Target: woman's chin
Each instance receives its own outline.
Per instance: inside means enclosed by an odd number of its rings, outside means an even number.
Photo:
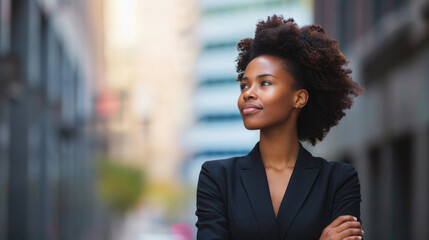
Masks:
[[[259,130],[260,128],[260,126],[255,124],[251,124],[247,123],[249,124],[244,123],[244,127],[248,130]]]

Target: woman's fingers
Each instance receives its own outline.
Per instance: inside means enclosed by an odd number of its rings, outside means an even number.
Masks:
[[[353,236],[345,238],[342,240],[360,240],[363,238],[360,236]]]
[[[361,235],[363,235],[363,231],[362,231],[360,222],[354,217],[350,215],[343,215],[334,220],[334,221],[323,230],[320,240],[332,239],[345,240],[362,239]]]
[[[361,225],[360,222],[356,221],[348,221],[344,222],[337,227],[336,228],[336,232],[341,232],[345,230],[346,229],[353,228],[357,228],[361,229]]]
[[[329,225],[327,226],[330,227],[335,227],[333,228],[337,227],[344,222],[349,221],[357,221],[357,218],[354,217],[350,215],[342,215],[344,216],[340,216],[336,219]]]
[[[342,231],[343,232],[338,233],[339,239],[344,239],[344,238],[356,236],[357,237],[363,234],[363,231],[359,228],[348,228]]]

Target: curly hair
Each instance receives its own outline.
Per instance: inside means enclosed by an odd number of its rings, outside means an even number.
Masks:
[[[287,69],[296,80],[292,87],[296,90],[305,88],[309,94],[308,100],[298,117],[297,126],[298,140],[309,141],[314,146],[317,140],[322,141],[331,128],[336,125],[345,114],[344,110],[352,107],[353,100],[351,95],[358,96],[365,91],[351,77],[352,70],[346,67],[349,62],[339,49],[337,40],[329,36],[320,25],[310,25],[299,28],[292,18],[286,20],[281,16],[274,15],[256,24],[255,38],[245,38],[240,40],[237,46],[238,53],[236,69],[238,73],[237,82],[241,79],[248,64],[255,58],[261,55],[274,55],[286,61]]]

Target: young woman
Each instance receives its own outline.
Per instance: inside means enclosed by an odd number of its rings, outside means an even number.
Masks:
[[[314,156],[303,147],[300,141],[309,141],[313,145],[324,138],[332,126],[337,125],[340,119],[345,115],[344,110],[351,107],[353,102],[352,97],[360,95],[364,90],[350,77],[351,70],[345,67],[348,62],[339,50],[337,41],[329,36],[321,26],[311,25],[299,28],[293,19],[286,20],[281,16],[275,15],[257,24],[254,40],[250,38],[242,39],[238,44],[239,55],[237,61],[238,80],[240,84],[241,93],[238,99],[238,106],[246,129],[260,129],[260,139],[248,155],[226,159],[204,162],[200,173],[197,192],[197,239],[238,239],[242,240],[259,239],[273,240],[282,239],[296,240],[331,239],[362,239],[363,234],[360,217],[360,185],[357,173],[353,166],[338,162],[329,162],[322,158]]]

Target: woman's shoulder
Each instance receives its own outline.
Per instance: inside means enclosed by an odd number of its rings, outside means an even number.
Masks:
[[[357,172],[354,166],[348,163],[337,161],[327,161],[326,159],[319,157],[313,157],[313,160],[317,162],[317,163],[320,167],[322,172],[328,175],[331,179],[335,179],[338,180],[333,182],[342,182],[347,180],[353,177],[357,177]]]
[[[238,161],[244,156],[235,156],[237,157],[232,157],[228,158],[211,160],[205,161],[202,165],[203,170],[204,168],[210,170],[219,170],[223,169],[226,170],[234,168],[238,163]]]
[[[229,158],[212,160],[209,160],[203,163],[201,168],[200,177],[200,182],[202,178],[208,178],[217,183],[222,185],[227,183],[229,178],[230,179],[238,173],[239,166],[239,160],[243,157],[233,157]]]

